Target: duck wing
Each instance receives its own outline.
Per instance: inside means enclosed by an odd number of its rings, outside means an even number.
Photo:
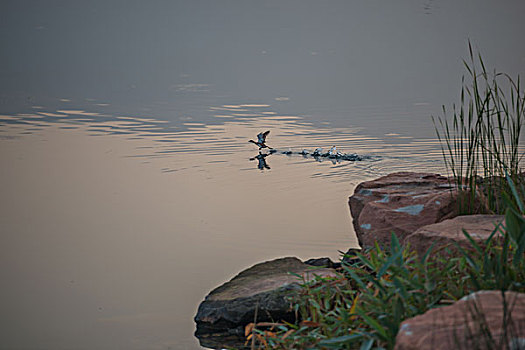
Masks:
[[[265,142],[267,135],[271,132],[269,131],[265,131],[267,132],[262,132],[257,135],[258,139],[259,142],[261,143],[265,143]]]

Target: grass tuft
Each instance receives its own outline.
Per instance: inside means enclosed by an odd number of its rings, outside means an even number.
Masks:
[[[459,106],[453,106],[453,117],[449,120],[445,107],[443,107],[443,116],[433,120],[437,136],[441,144],[443,157],[446,167],[451,173],[459,193],[459,214],[472,214],[478,209],[475,205],[476,196],[482,197],[493,213],[504,213],[503,194],[509,191],[506,180],[506,173],[516,184],[524,184],[520,166],[524,157],[522,131],[525,118],[525,94],[522,90],[519,76],[514,80],[509,75],[496,72],[489,73],[480,54],[475,55],[469,42],[470,59],[464,62],[469,83],[465,84],[465,76],[462,80],[461,98]]]

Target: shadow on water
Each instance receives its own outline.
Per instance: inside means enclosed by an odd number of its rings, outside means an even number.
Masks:
[[[267,169],[267,170],[271,169],[266,160],[266,156],[267,157],[271,154],[266,154],[260,153],[255,156],[251,158],[250,157],[250,161],[257,160],[258,162],[257,167],[259,170],[263,170]]]

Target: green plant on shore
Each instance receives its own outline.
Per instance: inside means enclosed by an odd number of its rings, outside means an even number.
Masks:
[[[472,328],[467,327],[465,334],[456,334],[457,348],[480,349],[519,349],[523,347],[519,330],[523,328],[524,324],[516,324],[512,318],[512,313],[515,306],[516,298],[506,298],[505,291],[525,292],[525,206],[513,180],[507,175],[507,182],[511,195],[505,193],[504,202],[506,206],[504,223],[497,225],[491,235],[481,244],[475,241],[469,233],[463,230],[463,234],[469,241],[474,253],[468,251],[455,244],[467,265],[465,271],[468,275],[469,283],[474,290],[500,290],[502,298],[503,320],[501,327],[503,331],[499,334],[492,334],[488,326],[488,321],[482,307],[477,304],[475,298],[469,306],[469,315],[465,316],[475,321]],[[462,324],[468,324],[466,319]]]
[[[442,258],[438,255],[428,256],[418,259],[409,249],[397,246],[397,238],[393,235],[390,251],[384,251],[377,246],[368,252],[359,256],[359,264],[346,266],[338,278],[319,278],[315,281],[304,284],[302,290],[292,302],[302,321],[296,324],[283,323],[275,325],[270,332],[258,330],[264,342],[259,342],[260,348],[278,349],[392,349],[402,321],[423,313],[433,308],[448,305],[475,291],[491,289],[510,290],[525,292],[525,266],[523,257],[524,239],[517,247],[512,241],[508,232],[504,230],[504,244],[489,244],[487,249],[463,249],[461,256],[453,258]],[[501,277],[495,276],[499,272],[503,272]],[[488,340],[491,334],[485,334]]]
[[[438,259],[430,258],[430,251],[420,259],[408,248],[402,248],[396,236],[392,235],[390,250],[384,252],[378,245],[364,254],[357,254],[359,262],[351,265],[343,265],[342,271],[337,278],[319,278],[313,282],[303,284],[302,290],[292,302],[302,322],[295,324],[282,324],[273,332],[268,333],[264,343],[266,348],[301,349],[349,349],[392,348],[401,322],[405,319],[422,313],[431,308],[457,300],[468,291],[466,284],[450,283],[458,277],[458,271],[455,267],[460,259]]]
[[[402,321],[432,309],[453,303],[466,295],[481,290],[492,290],[525,292],[525,186],[520,167],[523,155],[521,129],[525,120],[525,95],[521,90],[519,76],[515,82],[508,75],[497,73],[489,74],[479,54],[476,59],[469,43],[470,61],[465,63],[472,85],[463,84],[460,107],[455,109],[451,123],[444,117],[434,121],[446,166],[451,172],[459,195],[460,213],[469,214],[476,211],[476,196],[482,197],[490,211],[505,214],[505,222],[495,227],[489,238],[481,242],[464,230],[469,247],[458,245],[429,250],[420,258],[408,246],[402,247],[393,233],[388,251],[377,245],[357,255],[357,262],[343,265],[337,277],[319,277],[309,282],[303,281],[302,288],[292,301],[300,323],[253,324],[249,330],[258,337],[257,347],[268,349],[392,349]],[[482,322],[471,333],[482,332],[476,348],[507,349],[512,336],[512,328],[507,335],[506,323],[504,338],[496,340]],[[484,320],[481,313],[477,318]]]
[[[516,186],[510,177],[507,177],[509,190],[514,194],[512,198],[506,194],[504,201],[507,205],[504,224],[497,225],[490,236],[481,245],[467,232],[463,230],[464,234],[470,242],[470,247],[475,250],[474,254],[456,244],[457,249],[461,252],[462,257],[467,263],[466,271],[474,290],[525,290],[525,261],[524,257],[525,251],[525,207],[518,193]]]
[[[473,290],[499,290],[501,294],[502,317],[501,332],[493,334],[489,326],[489,321],[481,305],[477,302],[476,297],[469,297],[468,312],[463,320],[458,320],[462,331],[454,334],[455,348],[462,349],[519,349],[523,347],[520,336],[524,324],[516,323],[512,317],[516,305],[517,297],[508,298],[505,292],[509,291],[525,292],[525,207],[514,183],[507,174],[507,184],[512,196],[511,198],[507,192],[503,201],[506,206],[505,221],[497,225],[490,236],[481,244],[475,241],[470,234],[463,229],[463,233],[470,243],[470,248],[475,252],[470,252],[455,244],[467,265],[465,271],[467,275],[468,282]]]
[[[389,250],[383,250],[378,244],[362,254],[356,254],[358,261],[349,265],[344,263],[339,277],[319,278],[311,282],[303,282],[302,290],[293,300],[295,310],[302,321],[296,324],[282,323],[275,326],[271,332],[259,330],[261,348],[306,349],[393,349],[400,322],[434,308],[450,304],[471,293],[481,290],[492,290],[525,292],[525,206],[512,179],[507,177],[511,195],[506,195],[505,202],[507,206],[504,224],[497,225],[491,235],[483,242],[476,241],[470,234],[464,232],[469,244],[466,248],[457,244],[450,249],[446,247],[433,251],[432,246],[422,257],[418,257],[409,247],[402,247],[393,233]],[[487,344],[479,344],[481,349],[488,344],[501,344],[496,349],[505,349],[508,342],[496,341],[487,328],[479,339]],[[483,320],[482,315],[476,315],[477,319]]]
[[[459,214],[472,214],[480,209],[476,204],[476,196],[483,197],[489,210],[495,213],[503,213],[505,209],[501,195],[509,190],[505,178],[506,171],[517,184],[523,182],[519,175],[521,170],[520,166],[523,156],[523,141],[522,130],[525,119],[525,94],[521,91],[520,76],[515,81],[507,74],[487,71],[481,55],[475,55],[469,42],[470,61],[463,61],[472,84],[466,85],[463,77],[460,103],[459,107],[453,106],[453,116],[451,121],[448,120],[446,110],[443,106],[443,118],[433,119],[437,136],[441,144],[445,165],[452,174],[458,193]]]

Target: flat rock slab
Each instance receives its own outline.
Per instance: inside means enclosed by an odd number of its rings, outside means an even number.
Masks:
[[[242,332],[244,325],[254,321],[255,313],[257,308],[257,322],[288,320],[293,322],[295,316],[287,297],[300,288],[301,281],[295,274],[302,276],[308,281],[318,276],[335,276],[335,270],[331,269],[310,266],[293,257],[288,257],[260,263],[240,273],[231,280],[210,292],[199,306],[195,321],[197,325],[196,335],[209,333],[234,332]]]
[[[393,231],[401,241],[409,234],[424,226],[454,217],[457,211],[456,198],[453,194],[454,184],[449,183],[447,178],[438,174],[427,173],[397,172],[372,181],[363,182],[357,186],[354,193],[349,199],[349,204],[355,231],[360,244],[364,248],[374,245],[376,241],[383,246],[388,246]]]
[[[395,350],[437,350],[460,349],[523,349],[525,345],[525,294],[507,291],[504,300],[501,291],[480,291],[470,295],[451,305],[430,310],[423,314],[404,321],[401,326],[396,338]],[[504,314],[507,324],[507,337],[503,328],[504,320]]]
[[[448,246],[451,251],[456,251],[454,241],[464,248],[470,248],[471,244],[463,233],[463,229],[467,231],[473,239],[481,245],[486,241],[498,225],[504,221],[504,216],[500,215],[465,215],[442,221],[438,223],[425,226],[420,228],[405,238],[404,244],[409,244],[421,257],[434,243],[433,252]],[[496,237],[501,236],[497,232]]]

